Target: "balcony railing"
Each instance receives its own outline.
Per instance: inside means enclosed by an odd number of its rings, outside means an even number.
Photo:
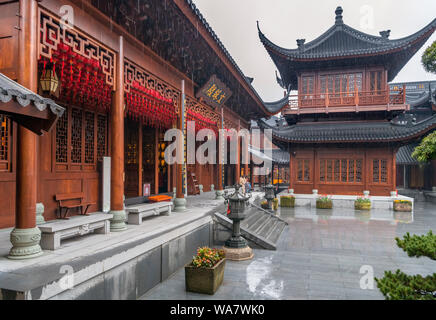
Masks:
[[[289,112],[307,109],[322,109],[348,107],[356,108],[361,106],[364,107],[370,107],[368,106],[378,107],[389,110],[390,109],[397,109],[402,106],[406,109],[405,86],[402,90],[395,92],[390,92],[390,90],[380,91],[372,91],[331,93],[313,94],[307,94],[289,95],[289,108],[285,111]],[[359,111],[364,111],[366,108],[360,108]],[[375,108],[369,108],[372,110]]]

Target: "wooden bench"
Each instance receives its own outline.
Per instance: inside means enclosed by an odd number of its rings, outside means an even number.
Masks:
[[[158,202],[154,203],[143,203],[126,206],[125,210],[128,217],[128,224],[141,225],[143,218],[151,216],[163,214],[166,215],[170,215],[171,211],[172,203],[170,202]]]
[[[94,234],[108,234],[110,231],[110,220],[113,216],[112,214],[98,213],[86,216],[76,216],[72,217],[67,221],[54,221],[45,223],[38,226],[42,233],[40,245],[41,245],[42,249],[49,250],[55,250],[60,248],[61,240],[77,236],[82,236],[94,232]]]
[[[80,215],[88,216],[89,214],[87,213],[90,206],[97,204],[94,202],[84,202],[84,193],[66,193],[64,194],[56,194],[55,199],[58,203],[59,217],[57,218],[66,220],[70,219],[67,216],[70,209],[80,208]],[[64,208],[65,210],[64,216],[62,213]]]

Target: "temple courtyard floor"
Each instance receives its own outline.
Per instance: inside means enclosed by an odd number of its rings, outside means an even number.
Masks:
[[[416,201],[414,213],[397,213],[387,210],[374,210],[369,213],[360,212],[348,209],[319,210],[300,207],[294,209],[280,210],[279,215],[289,223],[280,237],[277,251],[254,249],[255,256],[253,260],[241,262],[227,261],[223,284],[213,296],[185,292],[184,268],[180,269],[165,281],[156,286],[141,298],[145,300],[164,299],[218,299],[222,300],[281,299],[385,299],[371,279],[371,271],[376,278],[382,277],[385,270],[401,270],[409,274],[420,274],[424,276],[435,272],[436,268],[435,262],[427,258],[411,258],[396,245],[395,237],[401,237],[407,232],[414,234],[423,234],[436,229],[436,204]]]

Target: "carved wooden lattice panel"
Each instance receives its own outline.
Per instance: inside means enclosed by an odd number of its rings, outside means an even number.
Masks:
[[[125,59],[124,68],[124,78],[125,92],[130,94],[133,83],[136,82],[142,87],[155,90],[160,93],[163,97],[168,99],[172,99],[173,103],[177,109],[179,105],[180,93],[179,91],[155,76],[145,70],[138,65],[134,63],[127,59]]]
[[[94,162],[95,148],[94,141],[95,135],[94,126],[95,128],[94,119],[94,113],[90,112],[85,112],[85,163],[88,164],[93,164]]]
[[[67,163],[68,161],[68,114],[67,109],[60,118],[56,124],[56,162],[59,163]]]
[[[85,34],[75,28],[63,27],[61,25],[60,19],[45,10],[39,9],[39,24],[40,28],[39,37],[39,45],[38,52],[40,57],[45,57],[51,60],[53,52],[58,50],[58,46],[61,42],[72,48],[75,53],[83,56],[89,59],[93,59],[98,60],[105,76],[106,83],[112,87],[114,84],[114,67],[115,53],[111,50],[85,35]]]
[[[98,161],[102,161],[102,159],[106,154],[106,148],[107,144],[106,140],[107,134],[107,119],[106,115],[98,114],[97,117],[97,157]]]
[[[0,167],[0,171],[9,171],[10,169],[10,127],[11,123],[8,117],[3,115],[0,115]]]
[[[83,111],[79,109],[73,108],[71,114],[71,118],[72,122],[71,127],[71,159],[72,163],[82,163],[82,127]]]

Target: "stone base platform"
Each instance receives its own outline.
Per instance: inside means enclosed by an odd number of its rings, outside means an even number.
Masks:
[[[55,251],[45,251],[42,256],[29,260],[13,261],[6,258],[12,245],[9,240],[11,229],[0,230],[0,299],[21,300],[35,300],[58,299],[72,300],[76,299],[107,300],[116,300],[137,299],[155,286],[169,277],[191,260],[199,246],[213,246],[213,223],[211,215],[223,201],[214,201],[215,193],[205,193],[201,196],[188,197],[187,211],[183,213],[175,213],[170,216],[154,216],[145,219],[141,225],[128,225],[126,231],[106,234],[90,235],[64,240],[61,247]]]
[[[394,200],[408,200],[412,202],[412,206],[414,209],[414,199],[409,197],[400,195],[395,197],[385,196],[371,196],[370,194],[371,206],[372,209],[376,209],[393,210],[393,204]],[[316,201],[319,196],[318,194],[291,194],[285,191],[278,195],[278,197],[285,195],[290,195],[295,197],[295,207],[303,207],[307,206],[312,208],[316,208]],[[357,200],[358,196],[346,195],[332,195],[331,197],[333,204],[333,208],[345,208],[354,209],[354,202]]]
[[[224,245],[223,250],[225,251],[225,255],[226,259],[236,261],[243,261],[252,259],[254,256],[253,251],[250,247],[242,248],[233,248],[225,247]]]

